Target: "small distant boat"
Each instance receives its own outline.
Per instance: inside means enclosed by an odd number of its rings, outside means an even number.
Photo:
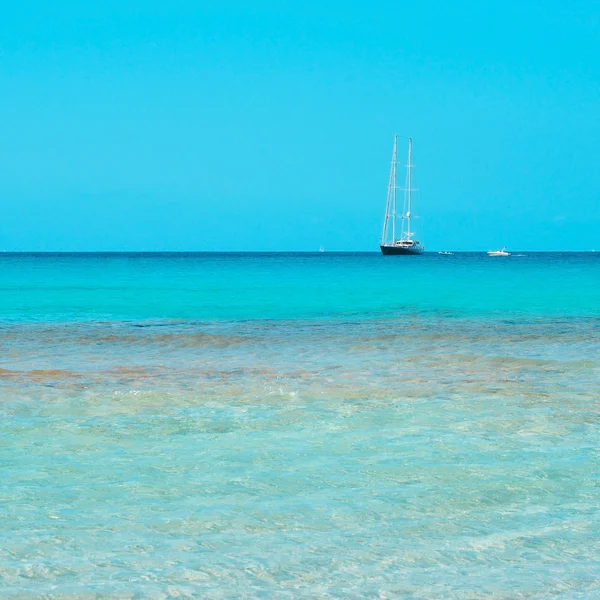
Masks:
[[[324,248],[325,247],[321,246],[320,245],[319,252],[323,253],[324,252]]]
[[[409,137],[407,170],[406,175],[406,186],[404,193],[403,210],[399,216],[402,220],[399,237],[397,237],[397,187],[396,182],[397,160],[397,134],[394,138],[394,142],[385,216],[380,244],[380,248],[383,255],[418,255],[423,253],[424,247],[419,241],[414,239],[415,233],[411,231],[411,219],[416,218],[411,215],[412,194],[412,179],[412,138]],[[389,238],[388,225],[391,219],[391,242]]]
[[[449,251],[439,251],[438,254],[441,255],[454,255],[454,253]]]
[[[500,250],[491,250],[487,252],[488,256],[508,256],[512,255],[510,253],[506,251],[506,247],[504,247]]]

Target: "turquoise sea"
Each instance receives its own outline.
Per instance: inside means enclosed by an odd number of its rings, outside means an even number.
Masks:
[[[0,254],[0,598],[97,599],[231,598],[600,599],[600,253],[525,253],[502,259],[467,253],[452,256],[386,257],[375,254]]]

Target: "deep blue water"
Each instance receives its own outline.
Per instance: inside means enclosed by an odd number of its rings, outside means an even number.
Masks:
[[[384,257],[377,254],[0,254],[0,597],[15,598],[319,598],[600,598],[600,456],[600,254],[521,253],[504,259],[465,253],[452,256]]]

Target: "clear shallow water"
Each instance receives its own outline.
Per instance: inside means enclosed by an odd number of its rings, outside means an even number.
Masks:
[[[120,255],[56,256],[0,255],[0,598],[103,598],[234,597],[279,598],[591,598],[600,597],[599,381],[600,377],[600,257],[592,254],[547,254],[501,259],[478,255],[392,257],[324,254],[320,255]]]

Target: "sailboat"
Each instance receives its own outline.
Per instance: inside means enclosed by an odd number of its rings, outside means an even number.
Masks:
[[[411,219],[415,218],[411,214],[412,204],[412,189],[412,138],[409,138],[408,149],[408,162],[406,166],[406,188],[404,188],[404,200],[401,214],[397,215],[397,187],[396,182],[397,160],[397,135],[394,135],[394,142],[385,216],[380,244],[380,249],[384,255],[417,255],[423,253],[424,247],[419,241],[414,239],[415,233],[411,231]],[[397,233],[397,218],[401,219],[401,230]],[[389,232],[391,220],[391,232]],[[391,233],[391,240],[388,239]]]

